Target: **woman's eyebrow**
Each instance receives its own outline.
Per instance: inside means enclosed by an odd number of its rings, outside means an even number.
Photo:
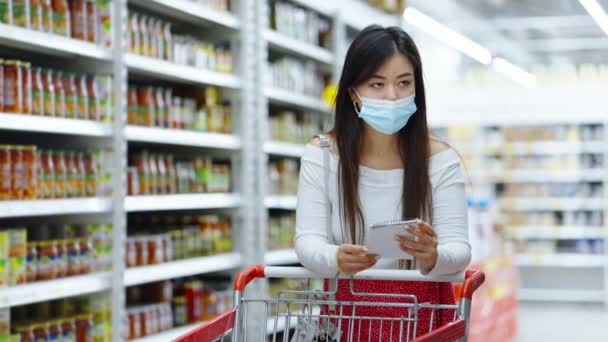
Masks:
[[[401,74],[398,76],[396,77],[399,78],[405,77],[409,76],[412,76],[412,73],[411,72],[408,72]]]

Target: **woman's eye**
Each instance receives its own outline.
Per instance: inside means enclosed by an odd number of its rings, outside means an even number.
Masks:
[[[381,83],[372,83],[370,86],[373,88],[380,88],[384,85]]]
[[[401,81],[400,84],[400,86],[408,86],[412,83],[409,81]]]

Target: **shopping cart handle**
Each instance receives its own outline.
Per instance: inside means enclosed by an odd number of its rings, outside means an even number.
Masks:
[[[485,274],[480,270],[467,270],[465,274],[465,280],[463,284],[462,294],[461,298],[472,299],[473,293],[484,283],[485,279]]]
[[[266,276],[264,270],[265,266],[262,264],[253,265],[248,267],[242,271],[238,274],[234,284],[234,290],[237,291],[243,292],[245,288],[250,282],[256,278],[262,278]]]

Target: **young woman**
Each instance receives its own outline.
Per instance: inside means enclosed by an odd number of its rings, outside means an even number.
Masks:
[[[470,262],[471,254],[468,236],[465,185],[458,154],[448,146],[430,136],[427,124],[425,91],[420,54],[412,38],[400,28],[373,25],[359,33],[347,51],[335,104],[335,126],[326,136],[329,140],[329,185],[325,188],[324,153],[319,138],[313,139],[306,147],[301,162],[296,220],[295,248],[300,261],[306,267],[322,275],[333,277],[338,273],[354,274],[370,268],[391,269],[419,269],[422,274],[441,275],[463,271]],[[454,304],[451,284],[361,280],[354,283],[355,292],[417,295],[419,303]],[[399,220],[419,217],[424,222],[414,226],[403,227],[405,235],[395,237],[396,241],[386,241],[386,245],[398,243],[405,257],[414,256],[412,260],[385,259],[369,254],[364,244],[371,225],[388,220]],[[395,298],[364,297],[352,296],[348,280],[340,280],[336,300],[354,301],[395,302]],[[389,310],[384,307],[357,308],[357,316],[384,317],[407,317],[407,310]],[[369,332],[378,341],[380,334],[380,322],[367,323],[354,327],[366,340]],[[420,310],[417,336],[428,332],[432,314]],[[453,313],[433,313],[433,329],[453,320]],[[328,205],[331,218],[331,230],[327,226]],[[405,230],[416,238],[407,239]]]

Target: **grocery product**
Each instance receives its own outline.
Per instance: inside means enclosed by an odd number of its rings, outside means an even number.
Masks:
[[[276,195],[294,195],[297,193],[299,164],[297,160],[287,159],[282,159],[278,160],[271,160],[269,163],[269,193]]]

